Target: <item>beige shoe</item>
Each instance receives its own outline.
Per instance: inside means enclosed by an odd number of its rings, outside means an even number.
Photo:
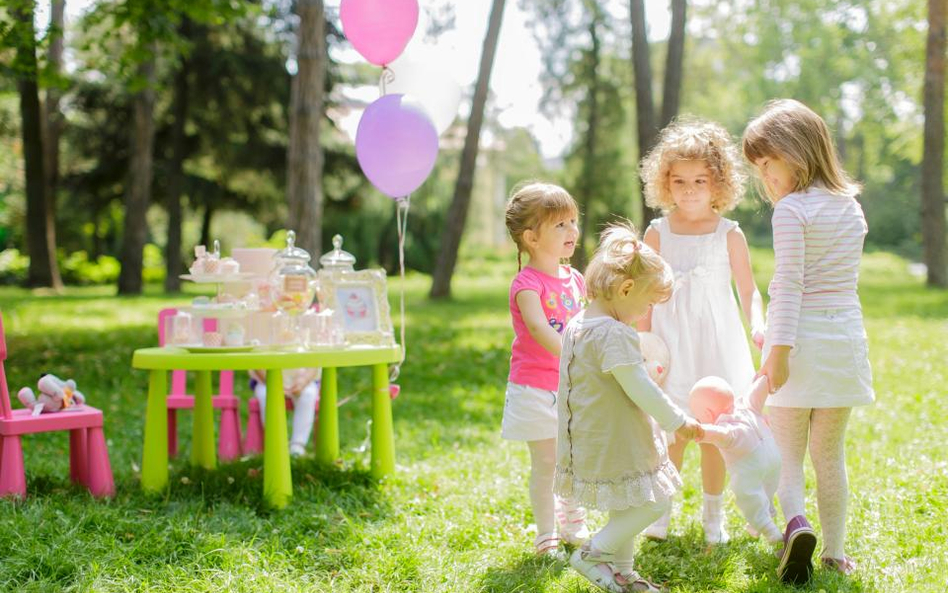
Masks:
[[[651,582],[642,577],[637,571],[632,571],[628,573],[616,573],[614,576],[616,583],[623,587],[623,591],[627,593],[634,592],[665,593],[667,589],[661,586]]]

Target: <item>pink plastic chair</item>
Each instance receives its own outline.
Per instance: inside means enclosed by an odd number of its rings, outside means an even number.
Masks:
[[[85,485],[95,497],[110,497],[114,495],[115,489],[103,428],[103,415],[100,410],[86,405],[78,405],[70,410],[33,416],[31,409],[12,409],[5,374],[4,363],[7,353],[1,314],[0,317],[0,497],[11,496],[22,498],[26,496],[26,483],[22,447],[20,436],[26,434],[66,430],[70,431],[70,475],[72,482]]]
[[[219,394],[212,397],[212,406],[221,410],[221,416],[218,443],[218,456],[223,462],[239,458],[242,454],[239,412],[239,400],[233,393],[233,370],[222,370],[219,377]],[[173,370],[172,374],[171,389],[166,400],[169,456],[174,457],[177,453],[177,437],[176,414],[178,409],[194,409],[194,396],[187,393],[187,379],[185,370]],[[159,346],[165,346],[165,319],[177,313],[177,309],[167,308],[160,311],[158,315]],[[204,318],[204,331],[216,331],[217,320],[212,318]]]

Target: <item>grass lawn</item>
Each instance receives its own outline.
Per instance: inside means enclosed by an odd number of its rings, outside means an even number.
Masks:
[[[206,473],[188,468],[190,413],[183,412],[179,424],[182,454],[172,462],[170,491],[159,498],[140,493],[139,474],[147,376],[129,369],[132,349],[156,344],[155,317],[160,307],[187,302],[188,297],[151,293],[139,298],[116,298],[110,289],[71,289],[63,296],[42,296],[18,289],[0,288],[0,301],[8,343],[7,375],[11,391],[34,384],[41,371],[75,378],[91,403],[104,409],[117,497],[100,503],[68,482],[68,439],[64,433],[24,439],[29,497],[23,502],[0,501],[0,591],[163,591],[584,592],[593,590],[567,566],[533,556],[526,480],[529,464],[526,446],[501,440],[499,430],[511,338],[505,293],[516,264],[507,260],[490,263],[465,262],[454,283],[455,300],[441,304],[426,301],[429,278],[415,275],[406,282],[408,360],[401,373],[402,396],[394,402],[397,474],[379,485],[368,477],[367,422],[370,416],[369,370],[340,370],[340,397],[356,394],[340,411],[342,465],[324,469],[307,456],[292,462],[294,497],[287,510],[271,512],[261,504],[262,458],[249,458]],[[948,581],[948,427],[944,407],[948,377],[948,292],[926,290],[898,257],[878,252],[865,257],[861,286],[878,402],[853,413],[847,440],[850,483],[849,550],[860,566],[851,579],[819,570],[806,591],[945,592]],[[638,559],[641,572],[677,591],[793,591],[775,581],[776,562],[765,545],[744,536],[736,506],[728,505],[728,529],[736,538],[729,544],[708,549],[702,544],[697,450],[691,446],[685,461],[684,510],[673,519],[674,537],[662,544],[643,543]],[[754,251],[758,282],[765,288],[772,264],[766,251]],[[817,524],[812,472],[808,465],[808,516]],[[239,394],[250,396],[244,377],[238,377]]]

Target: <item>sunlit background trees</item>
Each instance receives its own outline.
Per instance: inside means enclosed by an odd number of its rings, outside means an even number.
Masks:
[[[64,19],[68,0],[5,0],[0,17],[0,282],[57,287],[64,283],[111,283],[124,293],[141,293],[143,283],[160,282],[171,292],[193,245],[220,239],[225,247],[264,244],[283,228],[294,227],[307,249],[324,252],[337,232],[363,265],[397,266],[395,213],[391,202],[364,180],[355,158],[352,137],[344,122],[368,103],[365,91],[377,84],[378,70],[343,58],[346,44],[339,25],[338,2],[315,0],[82,0],[81,17]],[[676,115],[690,113],[720,121],[736,136],[767,99],[790,96],[810,104],[831,124],[847,168],[866,185],[862,200],[869,224],[868,248],[889,250],[926,264],[929,284],[945,286],[944,104],[945,0],[871,1],[785,0],[628,0],[494,0],[481,23],[459,22],[448,0],[421,1],[429,45],[457,26],[484,29],[483,45],[465,55],[482,67],[477,81],[466,89],[457,121],[443,136],[434,173],[412,197],[406,248],[407,267],[434,276],[431,296],[447,296],[458,255],[510,249],[503,230],[503,202],[514,182],[535,176],[564,184],[582,204],[585,249],[576,256],[581,266],[602,222],[619,215],[641,223],[652,214],[642,204],[636,164],[659,128]],[[496,89],[510,81],[491,75],[491,65],[520,57],[490,34],[513,9],[528,15],[529,26],[516,34],[534,39],[544,59],[537,83],[545,90],[538,112],[573,125],[568,146],[554,157],[524,125],[500,125],[495,102]],[[768,243],[770,211],[751,192],[735,215],[754,242]],[[671,34],[659,39],[646,35],[654,11],[668,11]]]

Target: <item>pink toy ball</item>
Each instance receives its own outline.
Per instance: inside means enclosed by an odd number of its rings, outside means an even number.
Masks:
[[[639,332],[640,342],[642,353],[649,376],[657,384],[663,384],[668,373],[670,362],[670,354],[666,345],[662,339],[655,334],[650,332]]]
[[[376,65],[385,65],[390,63],[400,55],[414,34],[418,21],[419,9],[417,0],[343,0],[340,4],[340,17],[345,35],[359,53],[368,61]]]
[[[732,388],[724,379],[714,376],[710,376],[700,379],[692,388],[689,398],[689,408],[696,419],[703,423],[715,423],[720,415],[733,412],[734,406],[734,396]]]

